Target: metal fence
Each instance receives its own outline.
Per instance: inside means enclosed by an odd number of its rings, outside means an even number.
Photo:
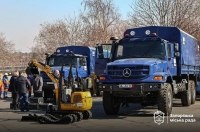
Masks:
[[[16,71],[25,71],[26,67],[24,66],[25,67],[19,66],[13,66],[15,67],[11,66],[6,66],[8,67],[0,67],[0,73],[10,73]]]

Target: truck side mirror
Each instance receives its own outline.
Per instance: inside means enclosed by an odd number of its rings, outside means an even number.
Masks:
[[[46,57],[47,56],[51,55],[49,53],[45,53]]]
[[[180,57],[180,52],[175,52],[175,57]]]
[[[113,42],[111,43],[114,44],[120,39],[117,37],[112,37],[109,39]]]
[[[101,45],[97,45],[97,54],[99,59],[104,59],[103,48]]]
[[[112,41],[116,41],[120,39],[117,37],[111,37],[110,40]]]
[[[180,44],[176,43],[174,45],[175,52],[178,52],[179,50],[179,45]]]
[[[50,54],[49,53],[45,53],[46,58],[45,63],[46,65],[49,61]]]

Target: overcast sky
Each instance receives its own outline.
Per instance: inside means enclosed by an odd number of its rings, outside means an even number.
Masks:
[[[31,47],[35,45],[34,40],[35,37],[38,33],[40,29],[40,24],[47,22],[53,22],[59,19],[63,19],[70,15],[77,14],[81,9],[81,1],[83,0],[0,0],[0,33],[4,33],[7,39],[8,40],[15,44],[15,48],[19,51],[25,52],[29,52],[31,48]],[[119,8],[120,13],[121,13],[123,18],[127,18],[127,13],[131,10],[130,6],[133,0],[114,0],[115,5]]]

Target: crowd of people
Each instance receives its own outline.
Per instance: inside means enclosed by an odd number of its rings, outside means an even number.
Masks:
[[[15,111],[17,109],[18,105],[19,104],[20,104],[19,107],[21,111],[29,111],[28,103],[28,98],[32,96],[32,93],[36,94],[42,92],[43,82],[42,76],[41,78],[39,75],[40,74],[28,75],[23,72],[17,72],[17,71],[12,73],[11,78],[8,77],[8,73],[3,74],[5,75],[0,75],[0,97],[1,99],[5,99],[8,98],[8,92],[11,92],[12,102],[12,107]]]

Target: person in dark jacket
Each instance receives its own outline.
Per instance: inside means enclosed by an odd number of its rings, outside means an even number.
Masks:
[[[11,78],[10,79],[9,91],[12,92],[12,107],[15,111],[17,109],[18,97],[19,99],[18,92],[18,88],[16,86],[16,81],[18,76],[18,72],[13,72],[13,74]]]
[[[25,111],[23,110],[29,111],[28,104],[28,93],[31,88],[31,85],[29,80],[24,76],[22,72],[19,72],[19,77],[17,77],[16,82],[16,86],[18,89],[19,96],[20,102],[20,107],[21,111]]]
[[[34,79],[31,73],[31,76],[30,73],[27,77],[28,81],[29,80],[32,87],[31,88],[29,91],[28,97],[30,98],[32,95],[33,89],[32,91],[33,85],[33,79]]]
[[[42,94],[43,80],[43,79],[39,74],[35,74],[34,76],[33,83],[33,89],[34,95],[39,94],[43,95]]]

